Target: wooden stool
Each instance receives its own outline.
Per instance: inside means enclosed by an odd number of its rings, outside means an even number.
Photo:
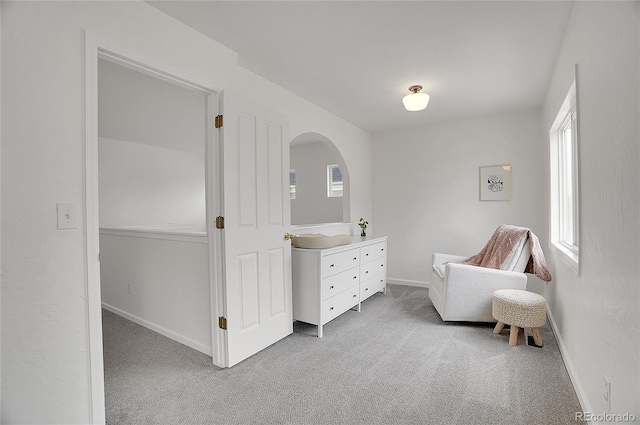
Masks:
[[[546,323],[546,302],[545,298],[537,294],[523,290],[503,289],[494,292],[492,298],[492,315],[498,322],[495,327],[493,332],[497,334],[501,333],[505,326],[510,324],[510,332],[509,345],[514,346],[517,344],[517,337],[519,328],[531,328],[536,346],[542,346],[542,339],[538,329]]]

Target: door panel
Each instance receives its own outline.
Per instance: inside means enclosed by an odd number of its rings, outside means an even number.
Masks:
[[[239,273],[238,279],[239,291],[241,326],[239,330],[243,332],[259,323],[259,289],[258,266],[258,253],[239,254],[237,259],[238,263]]]
[[[227,365],[232,366],[290,334],[293,330],[291,295],[291,244],[283,238],[290,225],[290,208],[288,194],[289,151],[288,146],[288,121],[286,117],[240,98],[224,93],[223,155],[224,199],[225,227],[224,231],[225,269],[225,307],[227,322],[226,340],[227,350]]]
[[[282,127],[268,122],[268,155],[269,159],[268,164],[269,168],[268,172],[269,176],[269,192],[271,195],[269,201],[269,224],[274,225],[281,225],[284,223],[283,198],[283,194],[280,190],[283,186],[283,175],[282,170],[289,170],[289,164],[285,167],[283,163],[283,149],[289,149],[288,145],[283,147],[281,142],[282,138]],[[290,205],[288,199],[286,204]]]
[[[256,227],[257,223],[257,211],[258,207],[257,202],[257,172],[256,168],[257,154],[257,117],[246,113],[238,112],[236,132],[236,147],[237,151],[235,165],[234,169],[237,170],[236,185],[239,198],[239,207],[237,212],[240,225],[243,227]],[[225,189],[225,199],[229,191]],[[227,165],[226,158],[223,167]],[[225,175],[225,182],[229,180]],[[224,212],[228,215],[228,209]]]
[[[285,265],[283,249],[273,249],[268,252],[269,260],[269,276],[270,298],[270,318],[285,312],[286,299],[285,294],[286,294],[284,265]]]

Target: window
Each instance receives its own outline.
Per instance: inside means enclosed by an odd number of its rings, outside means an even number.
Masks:
[[[289,174],[289,187],[290,199],[296,199],[296,174],[295,169],[290,169]]]
[[[338,165],[327,165],[327,197],[343,197],[343,178]]]
[[[559,233],[559,240],[564,246],[577,253],[578,250],[576,213],[577,209],[577,198],[576,193],[577,181],[575,173],[577,159],[575,153],[576,152],[575,133],[574,129],[576,124],[575,112],[575,108],[565,117],[565,121],[558,131],[559,179],[559,214],[560,220]]]
[[[576,86],[575,80],[550,130],[551,188],[551,241],[553,246],[558,249],[574,268],[578,272],[580,238],[579,201],[578,121],[577,119]]]

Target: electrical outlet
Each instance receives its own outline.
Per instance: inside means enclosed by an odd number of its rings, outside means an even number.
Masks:
[[[607,413],[610,412],[611,408],[611,384],[606,375],[603,375],[604,379],[604,392],[605,408]]]

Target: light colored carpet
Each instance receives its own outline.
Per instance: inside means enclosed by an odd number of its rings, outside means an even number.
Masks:
[[[387,295],[378,294],[363,303],[362,312],[350,311],[326,325],[323,339],[316,338],[316,327],[296,321],[293,334],[232,368],[220,369],[213,366],[209,357],[109,312],[103,313],[106,407],[108,424],[497,424],[576,424],[575,413],[581,409],[563,362],[555,339],[548,324],[540,330],[545,346],[538,348],[524,345],[523,335],[515,347],[508,346],[508,329],[501,335],[495,335],[491,324],[443,323],[428,298],[427,289],[390,285]]]

